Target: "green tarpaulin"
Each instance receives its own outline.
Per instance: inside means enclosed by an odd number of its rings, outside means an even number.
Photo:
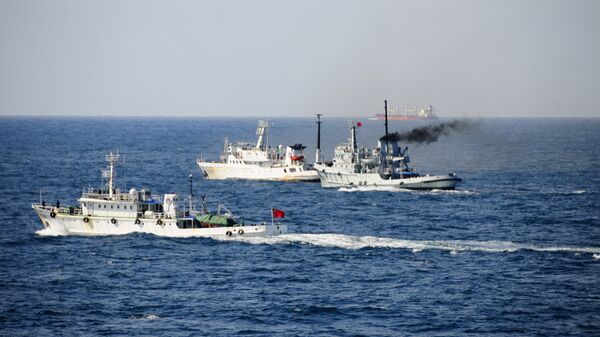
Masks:
[[[211,214],[207,214],[203,215],[200,215],[196,216],[196,220],[202,223],[221,226],[232,226],[236,224],[235,220],[231,218],[223,216]]]

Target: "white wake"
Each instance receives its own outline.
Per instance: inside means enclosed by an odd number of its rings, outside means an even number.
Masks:
[[[558,252],[581,253],[600,254],[600,247],[557,246],[549,245],[538,245],[517,243],[508,241],[485,241],[463,240],[407,240],[369,236],[355,236],[340,234],[285,234],[271,237],[241,237],[227,240],[234,240],[254,244],[305,244],[323,247],[331,247],[354,250],[368,248],[410,249],[414,252],[425,250],[444,250],[452,253],[474,251],[495,253],[500,252],[515,252],[521,250],[528,250],[542,252]]]

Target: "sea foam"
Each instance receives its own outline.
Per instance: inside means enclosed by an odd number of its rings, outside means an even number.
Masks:
[[[369,248],[406,249],[416,253],[425,250],[444,250],[450,252],[465,252],[472,251],[492,253],[513,252],[521,250],[528,250],[542,252],[557,252],[580,253],[600,254],[600,247],[559,246],[526,244],[507,241],[486,241],[464,240],[408,240],[368,236],[356,236],[340,234],[286,234],[270,237],[240,237],[233,240],[254,244],[304,244],[322,247],[330,247],[354,250]]]

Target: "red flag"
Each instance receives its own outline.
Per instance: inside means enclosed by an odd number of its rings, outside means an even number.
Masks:
[[[357,127],[361,127],[362,125],[362,123],[361,122],[357,122]]]
[[[275,209],[273,207],[272,212],[273,218],[284,218],[285,216],[285,212],[281,210]]]

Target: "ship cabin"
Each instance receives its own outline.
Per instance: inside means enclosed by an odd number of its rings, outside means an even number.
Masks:
[[[306,147],[301,144],[295,144],[284,148],[282,144],[275,148],[269,147],[262,149],[257,147],[253,144],[249,143],[237,143],[235,144],[228,144],[222,157],[222,161],[227,164],[250,165],[255,165],[263,167],[270,167],[278,165],[303,165],[305,157],[303,151]]]
[[[391,174],[393,178],[405,178],[418,177],[420,176],[413,168],[408,165],[410,162],[410,158],[408,155],[408,147],[404,147],[404,149],[400,146],[398,141],[383,141],[379,140],[378,145],[381,150],[381,157],[385,159],[387,166],[392,171],[387,174]]]
[[[158,198],[151,195],[150,191],[143,190],[139,191],[132,189],[127,193],[123,193],[117,188],[111,193],[105,190],[98,190],[92,189],[84,192],[79,200],[82,214],[90,216],[115,217],[135,218],[148,217],[176,216],[174,210],[168,210],[171,212],[166,212],[162,202]],[[175,203],[177,200],[175,194],[165,195],[165,202]]]
[[[229,144],[226,149],[224,156],[224,162],[228,164],[251,164],[260,165],[263,163],[270,165],[271,161],[278,159],[278,153],[273,149],[269,147],[266,151],[264,151],[250,143],[238,143],[234,144]]]

